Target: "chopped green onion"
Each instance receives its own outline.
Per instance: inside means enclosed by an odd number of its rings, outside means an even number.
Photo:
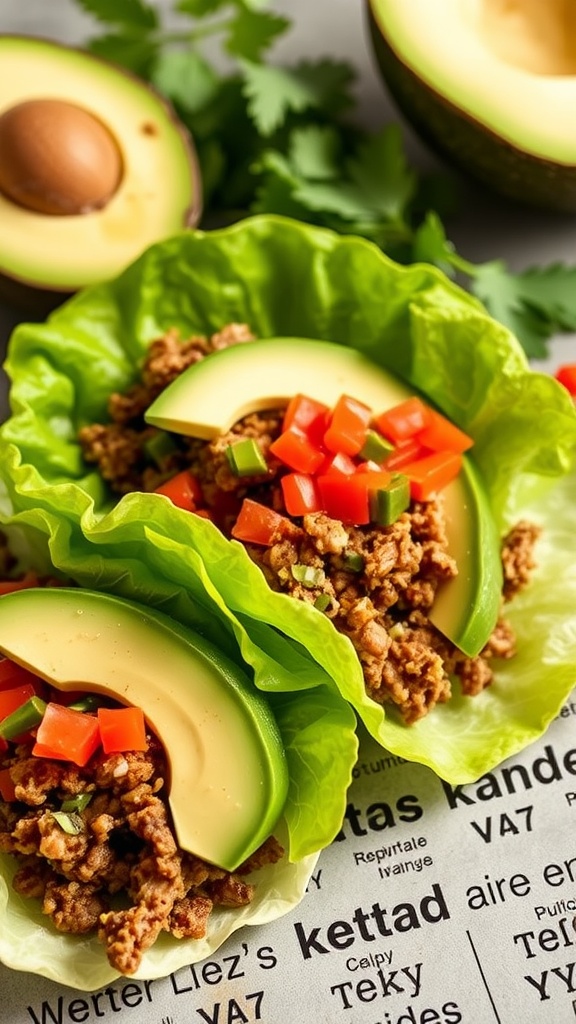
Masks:
[[[70,835],[77,835],[84,831],[84,822],[78,813],[67,813],[59,811],[51,811],[52,815],[64,832]]]
[[[343,565],[345,569],[354,572],[362,572],[364,567],[364,560],[361,554],[357,552],[349,552],[344,556]]]
[[[369,429],[366,434],[366,437],[362,448],[359,454],[362,459],[366,461],[372,461],[379,463],[394,450],[393,445],[389,442],[379,433],[373,429]]]
[[[144,444],[144,450],[148,458],[156,464],[158,468],[162,469],[165,459],[177,450],[176,442],[172,435],[165,431],[158,431],[157,433],[148,438]]]
[[[84,712],[91,712],[104,705],[105,699],[97,694],[89,693],[68,705],[68,707],[74,710]]]
[[[315,587],[320,586],[325,582],[325,574],[323,569],[298,563],[291,566],[291,570],[293,578],[307,588],[311,589]]]
[[[331,602],[330,596],[325,593],[320,593],[316,598],[314,602],[314,607],[323,613],[330,606]]]
[[[226,447],[225,451],[231,471],[237,476],[252,476],[267,473],[268,467],[262,451],[256,441],[252,438],[245,438]]]
[[[67,813],[76,812],[81,813],[88,805],[92,798],[92,793],[86,792],[81,792],[63,801],[61,805],[61,812]]]
[[[5,740],[12,740],[31,729],[36,727],[42,720],[46,707],[46,702],[37,696],[30,698],[13,712],[4,718],[0,725],[0,736]]]
[[[410,483],[406,475],[399,473],[393,475],[389,485],[385,488],[380,488],[370,492],[369,496],[370,508],[370,517],[372,522],[382,526],[392,525],[398,518],[410,505]]]

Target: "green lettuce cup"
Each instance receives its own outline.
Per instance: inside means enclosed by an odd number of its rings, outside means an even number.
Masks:
[[[79,294],[42,324],[18,326],[10,342],[6,368],[11,380],[12,415],[1,430],[0,461],[5,480],[4,519],[33,527],[40,547],[47,540],[53,564],[82,582],[90,564],[106,588],[119,592],[128,584],[135,597],[159,601],[148,574],[182,594],[194,589],[188,566],[192,559],[219,606],[219,620],[234,637],[260,688],[283,695],[315,689],[314,673],[341,695],[383,747],[397,755],[423,763],[454,784],[473,780],[541,735],[576,682],[576,583],[571,568],[576,412],[568,395],[551,377],[531,371],[519,343],[473,299],[431,266],[398,267],[368,242],[277,217],[263,216],[212,233],[188,232],[152,248],[117,280]],[[501,534],[523,517],[544,527],[532,584],[511,604],[509,617],[519,636],[517,657],[497,667],[493,685],[472,699],[458,694],[410,727],[366,695],[360,663],[350,642],[318,610],[269,589],[262,574],[239,544],[226,540],[210,522],[177,509],[150,493],[113,497],[100,476],[84,463],[77,433],[86,424],[104,420],[109,393],[124,390],[134,379],[149,342],[175,326],[182,336],[213,333],[229,322],[247,323],[257,338],[284,336],[319,339],[354,347],[425,395],[474,439],[473,460],[483,479],[497,529]],[[261,661],[265,654],[281,665],[289,649],[302,669],[269,679]],[[138,565],[127,567],[133,553]]]

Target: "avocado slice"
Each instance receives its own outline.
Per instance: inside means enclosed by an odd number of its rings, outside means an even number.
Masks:
[[[114,277],[151,244],[198,222],[201,210],[201,180],[193,142],[167,103],[156,92],[132,74],[87,52],[40,38],[8,35],[0,36],[0,63],[3,72],[0,93],[0,279],[4,294],[13,301],[37,301],[37,306],[48,308],[78,288]],[[86,163],[93,173],[87,190],[96,189],[92,202],[78,190],[78,178],[87,172]],[[25,170],[33,180],[31,189],[24,186]],[[57,199],[56,210],[50,200],[54,193]]]
[[[244,343],[217,352],[189,367],[154,400],[144,416],[150,424],[171,431],[207,439],[216,438],[249,412],[283,406],[295,394],[304,389],[310,396],[332,406],[343,392],[362,401],[378,413],[413,395],[408,386],[358,351],[331,342],[295,337],[278,337],[273,339]],[[470,459],[464,457],[464,471],[443,490],[449,529],[449,550],[458,564],[458,575],[442,585],[430,621],[467,656],[475,656],[485,645],[496,623],[501,601],[502,575],[499,538],[482,482]]]
[[[249,413],[286,405],[292,396],[304,390],[331,407],[343,393],[349,393],[377,410],[398,403],[412,394],[405,385],[356,350],[325,341],[295,337],[276,337],[243,343],[216,352],[186,369],[151,404],[144,416],[148,423],[166,430],[207,439],[217,437]]]
[[[169,802],[180,847],[227,870],[235,870],[270,834],[283,810],[289,782],[282,740],[265,698],[251,685],[246,675],[204,639],[158,612],[120,598],[91,591],[58,587],[21,590],[0,598],[0,651],[59,689],[103,693],[125,704],[141,706],[148,724],[164,745],[170,769]]]
[[[513,3],[497,0],[475,5],[453,0],[366,0],[371,43],[385,83],[406,118],[428,144],[449,161],[499,194],[549,210],[576,211],[576,138],[573,128],[573,113],[576,103],[576,8],[558,0],[539,3]]]

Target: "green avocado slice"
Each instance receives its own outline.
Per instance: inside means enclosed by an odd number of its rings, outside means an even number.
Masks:
[[[243,343],[215,353],[189,367],[156,398],[144,415],[148,423],[170,431],[210,439],[222,434],[249,412],[281,406],[301,390],[330,406],[345,392],[360,400],[378,413],[413,395],[413,389],[357,351],[331,342],[293,337],[278,337],[272,339]],[[482,482],[471,461],[465,457],[463,473],[443,490],[449,525],[449,549],[458,564],[458,576],[442,585],[430,617],[434,625],[465,654],[474,657],[484,647],[496,623],[501,599],[502,577],[499,538]]]
[[[61,690],[82,690],[106,694],[125,704],[141,706],[148,724],[164,745],[170,769],[169,802],[180,847],[227,870],[234,870],[270,835],[282,811],[288,789],[288,773],[281,737],[267,703],[240,669],[199,636],[156,611],[116,597],[80,589],[40,588],[19,591],[0,598],[0,651]]]

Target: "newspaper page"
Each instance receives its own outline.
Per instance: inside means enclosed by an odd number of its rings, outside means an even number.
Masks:
[[[239,930],[212,958],[183,968],[164,979],[147,982],[123,977],[98,992],[83,993],[40,978],[0,968],[0,1020],[5,1024],[303,1024],[569,1024],[576,1018],[576,701],[573,694],[541,740],[470,785],[452,786],[443,782],[428,769],[391,755],[364,734],[340,834],[330,847],[322,853],[300,906],[272,924]]]

